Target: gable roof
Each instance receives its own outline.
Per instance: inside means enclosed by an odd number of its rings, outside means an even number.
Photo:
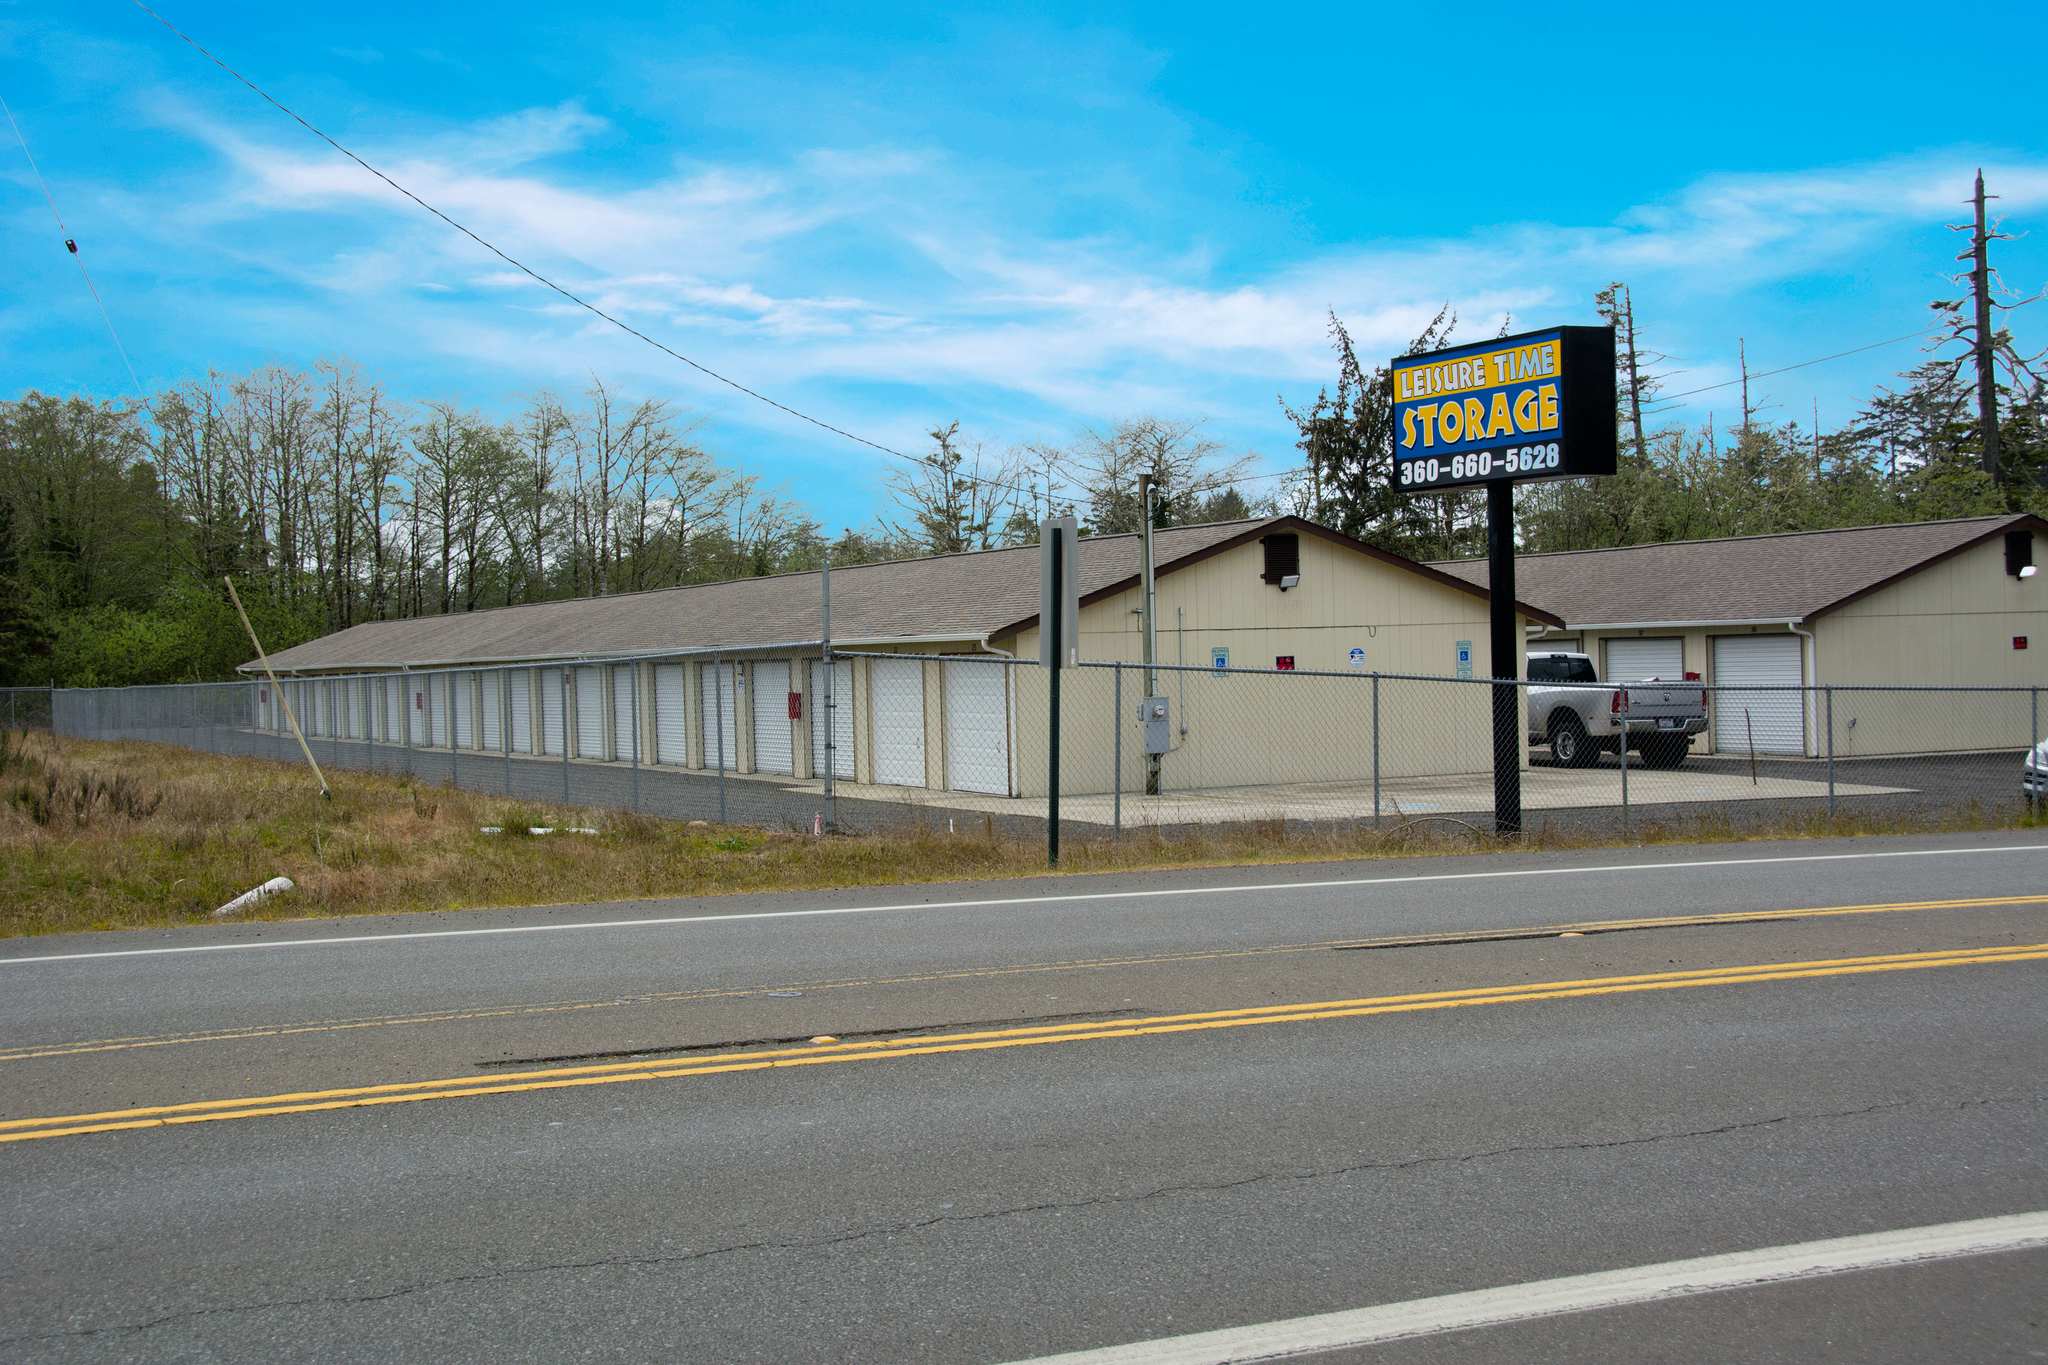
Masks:
[[[1663,542],[1598,550],[1517,556],[1516,590],[1563,616],[1572,627],[1597,627],[1809,621],[2013,529],[2048,533],[2048,523],[2029,513],[1710,540]],[[1432,566],[1480,587],[1490,582],[1486,560],[1442,561]]]
[[[438,616],[366,623],[278,652],[270,661],[280,671],[309,672],[487,664],[721,649],[736,651],[813,643],[822,636],[820,574],[812,571],[595,598],[572,599]],[[836,568],[831,573],[834,642],[850,646],[887,641],[975,642],[1012,635],[1037,623],[1039,602],[1039,547],[1026,546]],[[1161,576],[1280,530],[1316,535],[1484,600],[1485,588],[1288,515],[1154,531],[1155,564]],[[1079,540],[1080,589],[1085,603],[1123,592],[1138,583],[1143,537],[1127,533]],[[1562,625],[1551,613],[1524,605],[1523,614]]]

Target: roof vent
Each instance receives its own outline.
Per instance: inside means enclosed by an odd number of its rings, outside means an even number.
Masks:
[[[1299,583],[1299,536],[1294,533],[1279,533],[1260,537],[1264,551],[1264,571],[1261,575],[1262,581],[1286,589]]]
[[[2008,575],[2018,578],[2031,577],[2029,570],[2033,567],[2033,532],[2029,530],[2016,530],[2005,533],[2005,568]],[[1271,552],[1269,548],[1268,557],[1270,567]]]

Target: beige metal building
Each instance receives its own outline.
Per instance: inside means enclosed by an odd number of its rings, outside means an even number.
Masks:
[[[1518,594],[1561,616],[1567,624],[1530,631],[1530,647],[1588,652],[1608,680],[1697,676],[1714,685],[1708,731],[1695,740],[1695,750],[1738,751],[1754,736],[1758,752],[1819,755],[1824,742],[1824,694],[1742,689],[1795,683],[1808,686],[2048,687],[2048,580],[2022,573],[2048,523],[2030,515],[2009,515],[1518,557]],[[1866,755],[2015,747],[2010,707],[1958,694],[1861,694],[1837,693],[1837,754]],[[1487,564],[1481,559],[1433,566],[1476,586],[1488,582]]]
[[[359,626],[272,656],[309,732],[379,744],[712,770],[807,781],[825,765],[822,582],[814,572]],[[1154,534],[1158,661],[1208,670],[1175,690],[1203,723],[1181,723],[1168,764],[1176,789],[1359,777],[1372,731],[1312,692],[1314,670],[1488,677],[1486,589],[1290,516],[1165,530]],[[946,656],[942,660],[854,658],[833,665],[835,775],[863,784],[1029,796],[1045,793],[1045,671],[1002,666],[1002,660],[1037,656],[1038,551],[1034,546],[837,569],[830,575],[834,650]],[[1126,534],[1080,541],[1081,657],[1138,663],[1141,537]],[[1388,737],[1377,759],[1386,776],[1479,769],[1487,764],[1486,688],[1462,687],[1432,734],[1411,726]],[[1063,744],[1063,790],[1109,791],[1115,736],[1102,730]],[[1111,723],[1109,673],[1081,669],[1067,695]],[[1144,757],[1134,737],[1124,748],[1126,788],[1142,779]],[[1519,605],[1525,630],[1562,627],[1562,617]],[[1252,688],[1228,669],[1299,674]],[[283,721],[267,687],[259,687],[261,723]],[[1138,679],[1124,682],[1134,732]],[[1339,704],[1355,708],[1365,691],[1352,687]]]

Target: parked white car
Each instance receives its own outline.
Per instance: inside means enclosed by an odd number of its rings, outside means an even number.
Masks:
[[[2024,763],[2022,778],[2022,796],[2034,799],[2048,800],[2048,739],[2044,739],[2029,752]]]

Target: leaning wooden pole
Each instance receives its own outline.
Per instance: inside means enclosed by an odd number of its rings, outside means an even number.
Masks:
[[[268,661],[265,653],[230,578],[223,578],[239,616],[255,647],[266,675],[305,758],[319,782],[322,797],[331,800],[331,789],[317,763]]]

